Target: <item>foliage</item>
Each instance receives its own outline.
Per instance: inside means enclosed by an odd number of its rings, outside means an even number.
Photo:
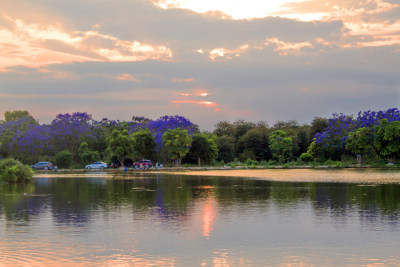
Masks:
[[[314,137],[317,133],[322,133],[328,126],[328,120],[327,118],[315,117],[311,123],[311,130],[310,135]]]
[[[139,154],[139,155],[142,160],[146,157],[148,157],[154,153],[156,144],[155,139],[147,128],[146,128],[133,133],[132,135],[135,141],[134,145],[134,149],[137,154]]]
[[[224,135],[217,138],[218,153],[217,160],[220,161],[224,161],[225,163],[232,162],[234,159],[234,138],[226,135]]]
[[[32,119],[33,121],[33,118],[29,113],[28,111],[22,111],[16,110],[18,111],[7,111],[4,113],[5,121],[6,122],[16,121],[20,119],[25,118]]]
[[[190,148],[190,152],[196,156],[198,160],[198,165],[201,166],[201,160],[206,161],[204,162],[210,163],[217,158],[218,154],[218,148],[216,143],[215,140],[216,137],[206,133],[202,133],[200,134],[194,134],[193,137],[192,143]]]
[[[176,129],[182,129],[186,130],[191,137],[195,132],[198,132],[198,126],[194,124],[188,119],[182,116],[174,115],[176,116],[164,116],[154,121],[149,121],[146,126],[154,136],[157,146],[157,150],[160,150],[163,146],[164,142],[163,141],[163,135],[166,131]]]
[[[255,159],[259,161],[269,158],[269,151],[268,149],[269,145],[268,132],[266,128],[264,127],[256,127],[248,131],[241,137],[239,141],[245,152],[246,151],[251,151],[253,154]]]
[[[124,164],[124,160],[129,156],[132,156],[134,151],[134,140],[131,135],[129,135],[128,131],[124,130],[123,131],[115,130],[114,130],[111,137],[108,139],[108,143],[111,150],[114,155],[116,155],[121,164]]]
[[[310,154],[306,152],[304,153],[302,153],[300,157],[300,160],[303,162],[310,162],[314,161],[314,157]]]
[[[83,113],[78,112],[71,114],[58,114],[55,119],[51,123],[50,133],[53,143],[61,150],[67,150],[71,152],[74,158],[77,154],[77,151],[79,146],[84,138],[88,136],[91,132],[91,127],[92,117],[85,112]]]
[[[292,145],[292,140],[289,136],[288,138],[286,132],[279,130],[273,132],[271,136],[269,138],[269,143],[270,143],[269,147],[273,156],[281,163],[290,157]]]
[[[21,160],[25,162],[32,164],[40,160],[40,158],[51,153],[53,149],[52,145],[50,143],[50,138],[51,138],[49,133],[50,129],[50,125],[38,125],[32,124],[27,127],[26,132],[17,131],[14,136],[9,145],[9,151],[12,156]]]
[[[236,126],[227,121],[221,121],[215,124],[215,126],[214,134],[215,134],[219,137],[224,136],[228,136],[234,138],[236,133]]]
[[[323,149],[342,150],[345,148],[345,142],[348,137],[348,133],[354,128],[353,118],[342,113],[340,114],[333,114],[333,118],[329,118],[327,127],[323,132],[315,134],[316,141],[314,142],[318,145],[322,145]]]
[[[19,182],[28,181],[32,178],[33,174],[33,172],[29,166],[24,165],[20,162],[11,158],[6,159],[0,160],[0,179],[1,181],[12,182]]]
[[[374,144],[384,157],[391,162],[393,162],[395,158],[399,158],[400,154],[400,121],[394,121],[390,122],[386,119],[382,119],[379,126],[376,130],[376,135],[374,139]]]
[[[24,134],[29,126],[32,125],[37,125],[37,123],[33,118],[29,117],[23,117],[16,120],[11,120],[13,121],[6,122],[0,125],[0,155],[4,157],[5,158],[11,156],[9,155],[16,151],[10,150],[9,146],[11,142],[16,135],[20,136]]]
[[[168,130],[164,133],[162,137],[164,145],[168,152],[169,157],[174,160],[176,160],[176,166],[180,166],[182,158],[189,152],[189,148],[192,142],[192,137],[189,135],[187,130],[179,129],[181,128],[177,128],[172,130]]]
[[[55,155],[54,160],[54,165],[60,168],[66,169],[69,168],[72,162],[72,154],[70,151],[66,150],[62,151],[61,151]]]
[[[85,165],[89,164],[93,162],[101,160],[100,159],[100,155],[98,151],[92,151],[90,150],[88,145],[87,142],[82,142],[84,143],[81,143],[78,149],[78,154],[81,160],[81,163]]]

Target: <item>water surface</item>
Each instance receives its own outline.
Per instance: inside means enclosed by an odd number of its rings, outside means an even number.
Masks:
[[[400,265],[400,184],[299,183],[275,182],[246,178],[141,174],[111,177],[93,174],[89,177],[57,178],[36,178],[32,184],[12,185],[4,184],[0,186],[0,266],[48,266],[52,265],[79,266],[153,265],[158,266],[248,266],[315,265],[322,266],[345,265]]]

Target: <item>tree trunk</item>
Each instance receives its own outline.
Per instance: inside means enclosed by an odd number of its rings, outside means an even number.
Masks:
[[[198,157],[198,166],[201,166],[201,159],[202,158]]]

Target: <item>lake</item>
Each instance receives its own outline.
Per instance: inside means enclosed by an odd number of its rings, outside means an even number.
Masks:
[[[100,174],[76,175],[70,177],[36,178],[31,184],[0,185],[0,266],[171,266],[330,266],[345,265],[350,266],[371,265],[400,266],[400,184],[373,184],[274,182],[259,179],[247,178],[169,175],[165,174],[135,174],[115,176]]]

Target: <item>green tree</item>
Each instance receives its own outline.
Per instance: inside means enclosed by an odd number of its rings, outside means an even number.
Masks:
[[[115,130],[112,133],[111,137],[108,139],[108,143],[111,150],[113,154],[117,156],[117,157],[121,163],[122,164],[124,164],[125,159],[129,156],[133,155],[134,151],[134,139],[129,135],[127,130],[121,130],[123,131]]]
[[[153,136],[149,130],[149,129],[145,128],[136,132],[132,135],[135,140],[134,149],[137,154],[139,154],[139,155],[142,160],[146,157],[150,156],[154,153],[156,144],[154,136]]]
[[[396,158],[400,157],[400,121],[394,121],[389,123],[387,119],[382,119],[379,125],[374,127],[376,127],[374,140],[374,144],[383,156],[390,162],[394,162]]]
[[[33,120],[33,117],[28,113],[30,112],[23,110],[25,111],[16,110],[18,111],[7,111],[4,113],[5,121],[5,122],[16,121],[22,118],[29,118]]]
[[[78,154],[81,160],[82,164],[86,165],[96,161],[99,161],[100,159],[100,154],[98,151],[94,151],[90,150],[87,142],[82,142],[84,143],[81,143],[78,149]]]
[[[328,126],[328,120],[327,118],[315,117],[311,123],[311,130],[310,134],[312,138],[318,133],[322,133]]]
[[[270,157],[269,148],[268,129],[264,127],[256,127],[246,132],[240,139],[239,142],[239,147],[243,147],[243,151],[251,151],[257,161],[266,160]]]
[[[189,135],[187,130],[179,129],[181,128],[177,128],[175,129],[166,131],[163,135],[162,138],[164,146],[167,149],[169,157],[174,160],[176,160],[176,166],[180,166],[182,158],[189,152],[189,148],[192,142],[192,137]]]
[[[210,163],[214,160],[215,160],[218,155],[218,148],[215,140],[215,136],[213,137],[212,135],[205,133],[199,133],[201,134],[197,134],[193,135],[193,138],[190,150],[190,152],[196,156],[198,161],[198,165],[201,166],[201,162],[202,160],[208,163]]]
[[[235,161],[234,160],[234,148],[235,150],[234,143],[235,139],[230,136],[224,135],[217,138],[218,152],[217,162],[218,161],[223,161],[226,163]]]
[[[69,168],[72,162],[72,159],[73,157],[71,152],[67,150],[63,150],[65,151],[61,151],[55,155],[54,159],[54,163],[58,168],[62,168],[65,169]]]
[[[12,182],[19,182],[32,180],[31,179],[33,175],[33,172],[29,166],[24,165],[20,162],[11,158],[7,159],[0,160],[0,179],[1,181]]]
[[[235,137],[236,131],[236,126],[227,121],[221,121],[216,124],[215,125],[216,129],[215,127],[214,134],[215,134],[219,137],[222,136],[226,136]]]
[[[290,157],[290,155],[292,151],[292,140],[289,136],[288,138],[286,132],[279,130],[273,132],[271,136],[269,138],[269,147],[273,156],[278,159],[279,163],[280,163]]]

